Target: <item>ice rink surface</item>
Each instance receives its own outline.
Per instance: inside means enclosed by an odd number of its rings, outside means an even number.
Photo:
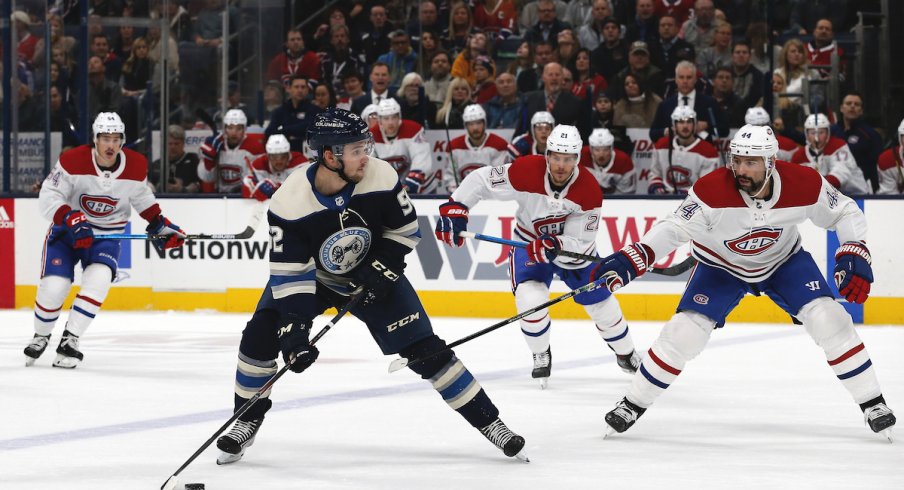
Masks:
[[[552,335],[553,369],[548,389],[542,392],[530,377],[531,357],[516,325],[510,325],[455,349],[500,408],[503,421],[526,438],[530,465],[507,458],[449,408],[431,387],[407,369],[391,375],[386,370],[393,357],[383,357],[362,324],[348,316],[320,341],[320,360],[305,374],[288,373],[274,385],[274,406],[244,459],[230,466],[216,466],[217,449],[209,449],[181,474],[181,482],[204,482],[207,489],[568,489],[601,488],[904,489],[904,428],[894,445],[874,434],[864,425],[862,415],[827,365],[823,354],[800,326],[731,324],[714,333],[709,345],[630,431],[604,440],[604,415],[623,395],[631,378],[620,371],[590,322],[554,321]],[[58,323],[49,349],[34,367],[25,368],[22,350],[32,335],[32,312],[0,310],[0,489],[157,489],[231,414],[237,346],[247,315],[102,311],[80,344],[86,360],[73,372],[50,367],[63,325]],[[890,406],[904,417],[904,327],[859,327]],[[450,342],[495,322],[490,320],[434,319],[435,331]],[[635,344],[644,352],[659,333],[661,323],[633,323]],[[328,320],[322,316],[315,324],[314,332]]]

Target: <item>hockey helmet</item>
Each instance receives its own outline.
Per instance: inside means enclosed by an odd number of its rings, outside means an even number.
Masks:
[[[366,123],[371,115],[376,115],[379,107],[375,104],[368,104],[363,110],[360,116]]]
[[[696,124],[696,113],[692,107],[685,105],[678,105],[673,111],[671,115],[671,120],[673,125],[677,122],[687,120],[693,120]]]
[[[811,129],[830,129],[830,124],[828,118],[823,114],[820,113],[816,114],[812,114],[807,117],[804,124],[805,131]]]
[[[614,143],[614,137],[608,129],[604,128],[598,128],[593,130],[593,131],[589,137],[589,145],[592,147],[611,147]]]
[[[313,124],[309,127],[307,134],[309,147],[321,156],[323,148],[330,147],[336,153],[342,152],[334,147],[362,141],[369,141],[368,153],[372,155],[373,143],[373,138],[368,126],[358,115],[341,108],[331,107],[324,111],[317,114],[314,118]]]
[[[386,98],[379,103],[377,111],[378,116],[383,117],[395,115],[401,115],[401,108],[398,102],[393,98]]]
[[[745,116],[745,123],[747,124],[759,126],[769,125],[771,121],[769,114],[763,107],[752,107],[747,110]]]
[[[125,126],[119,115],[114,112],[100,112],[97,116],[92,125],[93,134],[93,138],[96,144],[99,133],[100,134],[121,134],[123,143],[125,142]]]
[[[548,124],[551,126],[555,126],[555,120],[551,113],[546,111],[540,111],[535,113],[531,118],[530,124],[532,129],[536,124]]]
[[[546,147],[547,152],[553,152],[580,155],[583,144],[580,134],[575,126],[565,125],[558,125],[553,130],[547,140]]]
[[[904,119],[902,119],[902,120],[898,127],[898,132],[897,132],[899,139],[899,143],[904,135]]]
[[[472,104],[467,106],[466,106],[463,112],[463,122],[466,124],[470,122],[479,121],[486,121],[486,114],[482,106],[478,104]]]
[[[223,123],[224,127],[231,125],[240,125],[244,127],[247,126],[247,118],[243,110],[237,109],[229,109],[223,118]]]
[[[740,129],[735,135],[730,144],[730,151],[732,155],[751,156],[761,156],[766,158],[768,167],[768,160],[774,159],[778,149],[778,144],[773,131],[770,127],[747,124]]]
[[[267,154],[285,154],[290,152],[290,144],[286,137],[282,134],[275,134],[270,136],[266,143],[265,149]]]

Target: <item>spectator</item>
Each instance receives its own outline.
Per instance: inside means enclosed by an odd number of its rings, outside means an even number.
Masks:
[[[775,51],[780,50],[779,46],[774,46],[769,42],[767,26],[765,22],[754,22],[749,25],[746,32],[746,38],[749,42],[751,56],[750,63],[761,72],[765,74],[771,70],[770,64],[774,56]],[[773,48],[767,52],[770,46]]]
[[[133,44],[135,40],[134,26],[130,25],[121,25],[115,38],[112,43],[112,51],[120,60],[126,60],[130,57]]]
[[[337,94],[346,94],[343,86],[345,75],[354,72],[363,76],[366,64],[364,54],[352,48],[349,28],[345,25],[336,25],[331,28],[330,35],[330,46],[323,52],[318,54],[320,61],[320,70],[319,79],[322,83],[331,84]]]
[[[430,76],[424,84],[426,96],[437,108],[442,105],[445,100],[452,78],[450,74],[450,59],[448,53],[441,51],[434,54],[431,60],[431,72]]]
[[[535,67],[533,48],[529,42],[523,40],[516,51],[515,59],[508,63],[505,71],[515,76],[516,82],[522,71],[531,70]]]
[[[642,41],[649,44],[654,42],[658,36],[658,24],[653,0],[637,0],[636,5],[635,16],[630,23],[628,23],[624,38],[626,42],[632,42]]]
[[[313,94],[312,103],[323,111],[331,107],[335,107],[337,103],[337,98],[331,84],[320,84],[315,87]]]
[[[651,126],[654,120],[657,109],[662,100],[658,95],[649,91],[635,75],[629,74],[624,78],[623,95],[614,106],[613,124],[617,126],[633,128],[646,128]]]
[[[628,60],[628,66],[623,69],[618,73],[614,86],[616,96],[620,97],[624,79],[627,74],[633,74],[642,84],[648,90],[658,95],[664,93],[665,76],[661,70],[650,63],[649,49],[647,43],[641,41],[637,41],[631,44]]]
[[[784,76],[781,73],[775,72],[772,77],[772,85],[773,99],[778,109],[776,117],[772,123],[776,131],[800,144],[804,143],[803,128],[804,120],[806,116],[805,112],[801,105],[795,101],[795,97],[782,96],[786,91],[786,84]]]
[[[542,86],[541,74],[546,64],[554,60],[554,53],[552,45],[546,41],[542,41],[537,43],[534,49],[534,64],[533,68],[521,71],[517,78],[518,89],[523,93],[539,90]]]
[[[106,75],[106,68],[101,58],[97,56],[91,56],[88,61],[88,100],[89,120],[94,120],[99,112],[115,112],[119,111],[121,103],[122,89],[117,83],[110,80]]]
[[[714,77],[716,70],[723,67],[730,67],[732,63],[732,30],[730,24],[722,22],[714,30],[714,40],[712,45],[703,49],[698,52],[697,57],[696,64],[706,77],[710,78]]]
[[[264,106],[265,110],[264,125],[267,125],[272,118],[273,112],[284,103],[283,83],[275,81],[271,81],[266,84],[263,92]]]
[[[694,46],[696,51],[699,52],[712,45],[714,41],[715,27],[717,27],[717,22],[715,18],[715,7],[712,0],[696,0],[694,7],[694,15],[683,24],[679,36]]]
[[[651,63],[666,73],[674,73],[675,66],[681,60],[694,61],[696,57],[694,46],[682,39],[678,38],[678,24],[676,18],[671,15],[663,15],[659,20],[659,40],[649,45]]]
[[[574,62],[574,58],[579,48],[572,29],[565,29],[560,31],[557,36],[558,42],[556,50],[556,58],[561,65],[566,66],[572,66]]]
[[[822,78],[829,78],[831,75],[832,54],[836,54],[839,59],[839,74],[843,82],[846,71],[845,65],[843,60],[844,52],[842,48],[838,46],[834,39],[833,25],[830,19],[824,18],[817,21],[813,32],[813,39],[805,45],[806,54],[810,64],[823,66],[829,68],[819,68],[818,71]]]
[[[628,60],[627,46],[620,38],[620,26],[617,20],[613,17],[608,17],[602,21],[602,27],[603,40],[591,53],[591,64],[595,72],[601,75],[608,81],[615,80],[616,75],[627,66]]]
[[[304,76],[297,74],[291,77],[287,90],[289,98],[283,105],[275,110],[265,132],[268,137],[274,134],[284,134],[290,142],[292,151],[302,152],[308,126],[321,109],[307,100],[309,90],[308,81]]]
[[[280,80],[286,85],[291,77],[297,74],[302,76],[309,81],[316,81],[320,79],[321,75],[320,67],[321,63],[320,57],[315,52],[306,50],[301,31],[292,28],[287,34],[286,43],[282,52],[278,54],[270,61],[267,71],[267,80]]]
[[[764,74],[751,64],[751,51],[749,41],[740,41],[734,44],[732,52],[732,69],[734,77],[734,93],[743,100],[743,104],[747,107],[751,107],[759,105],[764,95],[764,85],[765,79]]]
[[[179,73],[179,63],[180,59],[179,55],[178,46],[172,34],[168,38],[165,44],[165,48],[162,40],[160,27],[156,25],[150,25],[146,33],[145,39],[148,45],[148,58],[155,63],[155,66],[161,66],[160,62],[163,57],[163,49],[166,49],[168,72],[170,79]],[[155,80],[155,87],[159,84],[159,80]]]
[[[518,31],[518,27],[517,12],[513,2],[504,0],[484,0],[474,5],[474,26],[489,34],[493,38],[501,37],[504,38]]]
[[[62,91],[59,87],[52,85],[50,89],[50,94],[49,98],[51,111],[50,128],[51,132],[60,132],[62,135],[62,152],[79,145],[78,135],[74,131],[76,122],[78,121],[77,113],[74,107],[66,101]]]
[[[803,90],[803,81],[805,78],[810,79],[819,78],[818,73],[814,70],[809,69],[808,62],[803,44],[799,39],[793,38],[785,42],[780,55],[780,60],[774,73],[781,75],[785,82],[785,86],[784,93],[791,93],[800,94]],[[798,95],[791,98],[792,101],[800,105],[804,103],[802,97]]]
[[[850,92],[843,98],[840,110],[842,116],[842,120],[837,129],[842,139],[846,141],[857,164],[864,176],[871,184],[873,191],[877,191],[879,187],[879,181],[876,163],[882,150],[882,139],[876,131],[863,120],[863,97],[858,92]],[[817,31],[820,26],[817,22]]]
[[[608,129],[615,139],[615,147],[628,154],[632,154],[634,149],[633,143],[627,135],[626,126],[620,125],[616,125],[614,121],[614,104],[608,93],[604,91],[600,91],[595,98],[592,117],[592,124],[595,129],[601,128]]]
[[[438,35],[434,31],[425,30],[421,32],[420,41],[420,46],[417,61],[417,72],[424,78],[430,78],[431,72],[433,57],[442,50]]]
[[[401,84],[402,78],[408,73],[414,72],[417,60],[417,56],[411,46],[409,37],[406,31],[400,29],[388,34],[391,41],[391,50],[381,55],[377,61],[384,63],[389,67],[390,75],[390,87],[397,87]]]
[[[403,79],[395,98],[398,102],[400,107],[402,119],[410,120],[416,122],[424,128],[433,127],[436,116],[436,107],[432,102],[428,100],[422,89],[424,85],[423,80],[419,74],[415,73],[408,73]]]
[[[571,25],[559,19],[557,14],[554,0],[538,0],[537,5],[538,21],[524,34],[524,39],[535,44],[541,41],[546,41],[550,43],[554,49],[557,48],[558,38],[558,33],[565,29],[570,29]]]
[[[165,191],[172,193],[198,193],[200,189],[200,181],[197,170],[200,160],[196,153],[185,151],[185,131],[180,125],[169,125],[168,129],[167,152],[169,163],[169,171]],[[161,178],[161,170],[163,166],[163,159],[155,160],[149,170],[149,180],[156,190],[160,190]]]
[[[497,94],[496,86],[494,82],[496,69],[495,64],[492,59],[486,56],[478,56],[474,61],[475,84],[472,88],[473,96],[473,101],[478,104],[484,104]]]
[[[599,91],[605,91],[608,87],[607,81],[600,74],[592,72],[590,59],[591,51],[585,48],[581,48],[577,52],[573,63],[570,68],[574,78],[574,85],[572,89],[572,93],[582,100],[587,100]]]
[[[152,78],[154,72],[155,64],[149,57],[149,51],[147,41],[140,37],[133,40],[129,57],[123,65],[122,69],[121,84],[124,96],[131,97],[136,97],[144,94],[148,83]]]
[[[386,8],[380,4],[371,6],[370,13],[370,25],[361,34],[361,42],[367,65],[375,62],[380,55],[389,51],[390,47],[390,41],[388,34],[394,30],[393,25],[388,22],[387,17]]]
[[[538,23],[539,19],[539,4],[535,1],[524,1],[518,19],[521,35],[526,34],[532,27]],[[556,15],[559,18],[564,18],[567,12],[567,3],[561,0],[554,0]]]
[[[12,77],[12,82],[14,85],[18,99],[16,107],[18,114],[18,130],[24,132],[41,131],[44,127],[44,108],[33,95],[32,91],[16,77]]]
[[[604,20],[612,15],[611,9],[608,0],[593,0],[589,21],[579,25],[577,34],[580,45],[592,52],[598,46],[604,42],[604,36],[603,32],[604,26]]]
[[[828,19],[832,25],[844,31],[849,27],[848,16],[848,0],[824,0],[814,1],[810,1],[800,1],[796,2],[790,15],[791,32],[804,36],[811,33],[815,34],[816,27],[820,19]]]
[[[186,8],[182,4],[182,2],[172,1],[159,3],[167,9],[162,11],[161,17],[165,17],[169,19],[169,28],[170,34],[176,42],[194,42],[192,35],[192,28],[190,14]]]
[[[453,78],[449,85],[443,105],[437,110],[435,128],[458,129],[464,129],[463,116],[464,108],[471,103],[471,88],[467,81],[459,78]]]
[[[487,38],[485,33],[474,33],[469,37],[467,47],[462,50],[456,57],[453,63],[451,71],[451,77],[464,78],[473,88],[476,82],[474,71],[474,60],[480,56],[489,56]]]
[[[332,34],[335,29],[340,26],[345,27],[345,31],[348,35],[350,31],[344,11],[339,7],[332,7],[327,14],[327,22],[319,25],[310,40],[309,46],[318,53],[327,51],[330,47],[332,43]]]
[[[109,48],[109,40],[104,33],[96,34],[92,37],[91,50],[92,55],[101,59],[105,67],[106,77],[110,80],[115,82],[120,79],[122,67],[122,60],[117,57]]]
[[[541,111],[546,111],[551,113],[558,124],[575,125],[585,141],[590,132],[589,121],[589,107],[570,92],[563,90],[563,69],[559,63],[552,62],[546,64],[543,70],[543,89],[532,92],[525,95],[525,108],[526,116],[522,120],[515,134],[525,133],[529,128],[523,123],[530,114]]]
[[[713,80],[713,97],[724,114],[728,115],[730,127],[739,128],[745,125],[744,118],[748,107],[733,91],[734,82],[732,69],[727,67],[722,67],[717,69]],[[717,135],[721,138],[727,138],[727,133]]]
[[[383,100],[392,96],[389,89],[390,77],[389,66],[381,62],[377,62],[372,65],[369,79],[371,84],[370,91],[364,95],[353,100],[352,107],[352,112],[359,113],[368,105],[372,103],[377,104]]]
[[[565,14],[559,18],[568,23],[576,29],[580,26],[586,25],[591,22],[592,16],[593,0],[570,0],[567,5]]]
[[[417,18],[410,21],[407,26],[407,30],[413,43],[422,48],[422,38],[425,32],[429,32],[435,36],[437,32],[442,30],[439,20],[437,5],[433,1],[427,0],[418,3],[418,14]]]
[[[495,83],[497,90],[497,95],[492,98],[484,105],[486,112],[487,119],[486,123],[488,129],[514,129],[523,113],[523,101],[520,93],[518,92],[515,77],[511,73],[503,72],[496,77]]]
[[[677,25],[681,25],[689,19],[691,10],[694,5],[694,0],[663,0],[655,4],[655,14],[659,19],[667,15],[672,17],[677,23]]]
[[[715,122],[718,135],[729,135],[729,127],[727,115],[722,112],[713,98],[696,90],[697,70],[693,63],[686,61],[682,61],[676,66],[675,77],[677,88],[676,94],[663,100],[657,110],[655,118],[650,130],[651,140],[656,141],[664,135],[672,125],[671,114],[678,105],[693,107],[696,114],[696,131],[703,139],[707,139],[713,130],[713,122]]]
[[[467,4],[461,1],[457,1],[451,6],[448,27],[442,32],[442,39],[445,49],[450,52],[450,55],[456,57],[464,49],[468,46],[469,39],[473,28],[473,19],[471,11]]]
[[[29,66],[35,55],[38,39],[30,33],[30,29],[33,24],[29,15],[25,11],[17,10],[12,13],[11,19],[15,26],[16,34],[18,38],[16,45],[16,50],[19,61]]]
[[[351,110],[352,102],[357,98],[367,94],[364,90],[364,79],[362,75],[355,71],[350,71],[343,76],[343,90],[344,96],[340,97],[337,103],[337,107],[343,108],[347,110]]]
[[[57,15],[49,15],[47,22],[50,24],[51,45],[51,49],[59,48],[69,56],[71,57],[74,52],[77,42],[74,37],[66,36],[65,33],[62,19]],[[43,37],[36,41],[34,48],[34,53],[31,59],[32,66],[36,68],[43,66],[45,54],[45,41]]]

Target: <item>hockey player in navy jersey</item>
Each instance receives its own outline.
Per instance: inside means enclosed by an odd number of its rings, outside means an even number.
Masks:
[[[241,407],[276,373],[279,351],[294,372],[302,372],[313,364],[320,352],[308,341],[313,319],[331,306],[342,307],[355,289],[362,286],[366,298],[350,312],[364,322],[384,355],[398,353],[411,360],[444,351],[421,362],[408,364],[413,371],[432,384],[447,404],[508,456],[523,459],[524,438],[513,433],[500,419],[498,410],[472,374],[438,336],[433,333],[431,323],[415,291],[404,274],[405,256],[414,249],[420,238],[415,209],[391,164],[371,156],[374,142],[367,126],[356,114],[333,107],[317,115],[308,131],[309,144],[319,157],[311,164],[306,164],[288,178],[270,201],[270,278],[254,314],[242,334],[235,385],[235,409]],[[272,403],[268,392],[236,421],[230,432],[218,439],[217,445],[222,451],[218,464],[237,462],[252,443]]]
[[[514,248],[510,256],[511,279],[517,310],[523,312],[549,300],[549,289],[553,276],[557,276],[573,289],[588,283],[593,264],[577,259],[557,256],[557,250],[568,250],[591,255],[596,253],[596,240],[603,197],[599,185],[587,169],[577,165],[583,141],[575,126],[559,125],[551,133],[546,144],[546,154],[521,157],[510,164],[496,167],[483,167],[470,173],[451,196],[450,201],[440,206],[440,217],[436,226],[436,238],[453,247],[463,247],[464,239],[458,235],[467,229],[469,208],[484,199],[513,200],[518,202],[515,234],[530,244],[525,248]],[[630,332],[617,300],[603,287],[574,296],[575,302],[582,305],[595,323],[599,334],[616,354],[618,365],[627,372],[634,373],[641,358],[636,354]],[[539,380],[541,388],[545,388],[551,373],[550,318],[546,308],[520,320],[522,332],[534,358],[532,377]]]
[[[851,317],[836,300],[812,256],[802,248],[797,225],[808,220],[820,227],[836,230],[841,244],[835,255],[834,281],[841,295],[854,304],[866,302],[873,279],[870,254],[865,243],[867,227],[865,216],[857,205],[811,168],[774,160],[778,144],[770,127],[746,125],[737,132],[731,143],[731,163],[701,178],[674,212],[657,223],[639,241],[611,255],[592,273],[593,280],[603,278],[612,292],[644,274],[656,261],[690,240],[692,253],[698,262],[673,317],[668,321],[648,352],[625,397],[604,417],[613,432],[625,432],[642,415],[704,348],[713,330],[723,326],[726,318],[746,294],[764,294],[801,323],[826,356],[830,368],[863,412],[867,425],[875,432],[883,432],[895,425],[895,417],[885,402],[869,355],[855,329]],[[792,400],[785,400],[791,410],[796,409]]]
[[[80,338],[98,313],[116,276],[121,246],[118,240],[104,239],[104,235],[124,232],[133,206],[148,223],[147,232],[169,236],[154,242],[156,248],[165,249],[181,246],[185,238],[182,230],[163,216],[147,181],[147,160],[143,155],[124,148],[125,127],[117,113],[99,113],[92,126],[94,145],[82,145],[62,153],[41,188],[38,203],[42,215],[53,222],[44,241],[42,270],[35,303],[34,336],[30,344],[25,348],[26,366],[32,365],[45,351],[65,300],[73,283],[75,266],[80,262],[83,269],[80,292],[75,296],[53,363],[53,367],[74,368],[83,360],[83,353],[79,349]]]

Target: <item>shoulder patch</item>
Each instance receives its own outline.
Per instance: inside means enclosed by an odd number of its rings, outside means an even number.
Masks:
[[[308,166],[302,166],[299,170],[292,173],[273,195],[269,205],[269,212],[278,218],[287,221],[296,221],[309,215],[327,209],[318,202],[307,174]]]

